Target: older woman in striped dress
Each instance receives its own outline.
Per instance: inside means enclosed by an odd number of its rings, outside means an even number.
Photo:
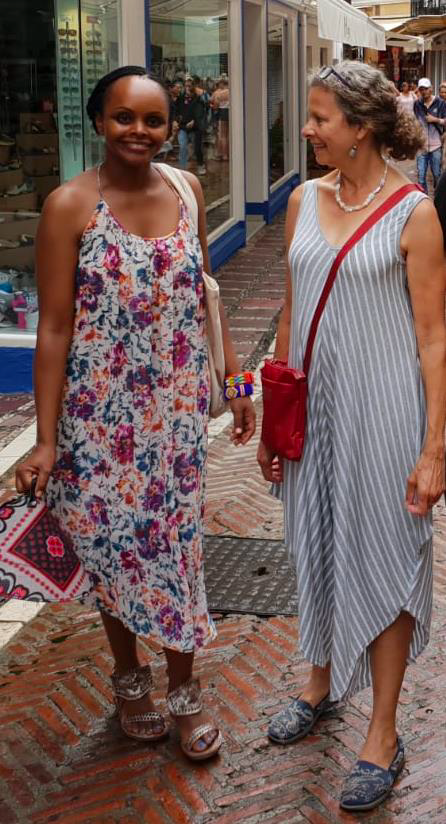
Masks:
[[[404,762],[403,742],[396,732],[396,709],[407,662],[416,658],[428,643],[432,600],[432,535],[431,508],[444,490],[444,433],[446,406],[445,272],[442,233],[433,205],[421,191],[413,189],[364,235],[342,262],[319,325],[309,373],[308,423],[303,457],[299,463],[283,462],[261,443],[258,458],[264,476],[282,486],[287,540],[297,564],[301,649],[313,668],[298,697],[272,720],[268,736],[278,743],[291,743],[308,734],[333,701],[343,700],[372,683],[373,713],[361,756],[343,788],[340,805],[347,810],[369,810],[386,799]],[[286,227],[289,256],[286,302],[279,326],[275,357],[301,369],[310,323],[336,252],[372,212],[409,181],[387,162],[389,158],[414,157],[423,142],[416,121],[400,109],[392,87],[381,72],[367,65],[346,61],[313,77],[309,95],[309,118],[303,133],[312,143],[319,164],[335,169],[321,179],[307,182],[290,196]]]

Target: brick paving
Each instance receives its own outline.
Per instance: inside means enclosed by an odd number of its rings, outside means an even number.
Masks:
[[[446,820],[446,724],[444,713],[446,694],[446,507],[438,505],[435,510],[435,560],[434,613],[431,645],[406,676],[399,714],[399,727],[406,740],[408,763],[390,800],[376,812],[355,816],[340,812],[337,800],[345,771],[351,768],[365,733],[371,708],[371,690],[365,691],[320,723],[315,734],[287,749],[269,744],[265,734],[269,717],[303,684],[309,667],[297,653],[298,619],[280,617],[261,619],[254,616],[215,616],[219,632],[216,641],[197,657],[196,670],[204,685],[206,704],[224,730],[225,744],[220,756],[209,764],[193,765],[182,754],[174,731],[167,742],[151,746],[128,740],[121,734],[113,709],[108,677],[113,666],[98,614],[76,605],[45,607],[0,653],[0,824],[83,824],[236,824],[308,824],[345,824],[364,821],[381,824],[443,824]],[[210,449],[206,531],[214,534],[277,538],[282,536],[281,505],[272,499],[255,465],[256,438],[245,450],[230,448],[226,431],[214,440]],[[222,291],[234,330],[242,329],[237,345],[250,344],[242,354],[255,360],[273,330],[281,298],[283,257],[282,228],[279,219],[220,272]],[[160,648],[144,640],[140,645],[141,659],[152,663],[159,705],[163,709],[166,686],[165,662]],[[261,313],[245,327],[235,322],[249,310],[270,309],[269,326],[260,325]]]
[[[284,824],[368,821],[374,824],[444,824],[446,817],[444,775],[446,766],[445,675],[446,603],[446,508],[438,505],[435,514],[435,605],[432,642],[418,664],[408,669],[398,720],[408,748],[408,764],[391,799],[378,811],[358,817],[339,813],[337,798],[345,772],[353,764],[365,732],[371,708],[370,689],[320,723],[316,734],[286,749],[268,744],[265,732],[269,717],[302,685],[309,667],[297,653],[298,619],[278,617],[263,620],[254,616],[215,616],[219,632],[216,641],[197,657],[197,671],[203,682],[207,706],[224,729],[226,741],[220,757],[210,764],[192,765],[182,756],[175,731],[167,742],[150,746],[131,741],[122,736],[113,709],[108,677],[113,666],[98,614],[76,605],[48,606],[18,633],[0,655],[0,824],[42,822],[79,823],[223,824],[265,822]],[[267,496],[267,487],[254,472],[255,442],[242,452],[224,447],[225,432],[211,445],[207,529],[216,532],[223,528],[226,534],[259,534],[280,537],[280,506]],[[159,647],[145,640],[140,645],[142,659],[153,664],[156,687],[155,698],[163,708],[166,685],[164,658]],[[234,494],[233,452],[238,453],[237,498]],[[252,484],[245,500],[238,505],[246,483]]]

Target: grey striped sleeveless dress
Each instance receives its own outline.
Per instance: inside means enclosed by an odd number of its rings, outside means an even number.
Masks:
[[[370,684],[369,644],[405,610],[417,620],[409,656],[413,661],[428,643],[432,600],[432,518],[409,515],[404,506],[407,477],[417,461],[425,433],[425,401],[405,267],[400,248],[401,233],[414,208],[425,196],[413,191],[373,227],[343,260],[320,322],[310,368],[307,434],[301,462],[285,462],[284,481],[280,495],[284,503],[286,540],[297,567],[301,650],[306,660],[323,667],[331,660],[331,700],[344,699]],[[305,346],[314,311],[336,251],[321,233],[317,207],[317,181],[305,183],[300,211],[289,255],[293,290],[293,309],[289,364],[302,369]]]

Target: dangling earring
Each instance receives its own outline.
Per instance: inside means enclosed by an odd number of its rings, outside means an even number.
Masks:
[[[358,147],[355,143],[351,148],[348,153],[350,157],[350,158],[354,159],[356,156],[358,151]]]

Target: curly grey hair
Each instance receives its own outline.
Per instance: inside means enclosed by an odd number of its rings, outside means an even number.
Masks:
[[[334,71],[326,77],[321,77],[317,70],[310,76],[309,83],[310,88],[320,87],[335,94],[336,101],[350,125],[361,125],[370,129],[374,136],[377,149],[387,148],[391,156],[396,159],[413,158],[419,150],[423,148],[425,143],[424,133],[416,118],[406,112],[398,105],[397,92],[393,83],[386,78],[383,72],[367,64],[356,61],[343,61],[333,67]]]

